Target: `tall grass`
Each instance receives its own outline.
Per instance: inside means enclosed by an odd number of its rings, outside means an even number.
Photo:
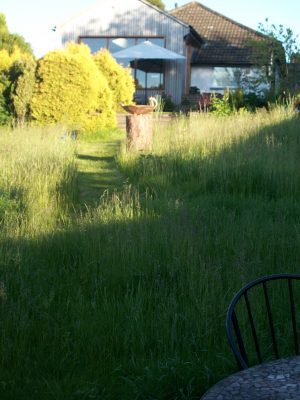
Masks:
[[[177,192],[186,197],[215,193],[219,194],[256,195],[275,196],[286,195],[299,189],[298,185],[299,175],[297,167],[298,163],[298,157],[294,147],[298,145],[297,119],[292,112],[279,107],[271,113],[263,112],[222,118],[209,115],[198,114],[191,119],[179,119],[168,129],[162,130],[157,127],[153,152],[141,158],[138,154],[129,155],[124,152],[120,159],[120,164],[126,174],[143,186],[166,192]]]
[[[64,136],[62,130],[57,129],[36,129],[5,131],[1,131],[0,136],[0,203],[2,200],[2,216],[4,227],[9,222],[18,227],[26,228],[27,232],[40,232],[49,228],[53,223],[69,214],[69,209],[74,202],[76,173],[74,151],[74,146],[71,140]]]
[[[226,341],[224,324],[226,309],[235,291],[251,279],[268,273],[297,271],[300,259],[299,152],[299,118],[279,107],[271,113],[230,117],[223,119],[201,115],[191,119],[179,119],[170,128],[157,126],[153,151],[148,154],[120,154],[118,161],[121,171],[129,180],[120,192],[104,193],[96,208],[77,209],[74,188],[76,173],[73,144],[61,140],[58,132],[49,137],[42,132],[26,132],[1,134],[1,183],[6,202],[14,201],[2,220],[6,233],[1,233],[0,290],[0,387],[1,399],[141,399],[196,399],[214,382],[234,371],[236,367]],[[280,287],[274,294],[274,300],[284,294]],[[259,296],[254,307],[259,309]],[[44,212],[46,229],[42,224]]]

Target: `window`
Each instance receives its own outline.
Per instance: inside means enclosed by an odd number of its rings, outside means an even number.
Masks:
[[[112,38],[108,39],[108,41],[109,44],[108,47],[111,53],[117,52],[127,48],[135,45],[135,39],[133,38]]]
[[[147,73],[146,72],[142,70],[137,67],[135,71],[135,79],[136,89],[142,89],[146,88],[146,77]]]
[[[165,47],[165,39],[163,38],[138,38],[137,40],[137,44],[143,43],[143,42],[147,40],[154,44],[158,46]]]
[[[135,80],[137,89],[163,89],[164,85],[164,65],[162,60],[156,60],[150,59],[152,60],[139,60],[135,62],[131,62],[131,68],[135,69]]]
[[[235,68],[229,67],[225,68],[219,67],[215,67],[214,70],[214,80],[213,85],[220,87],[231,88],[235,88],[240,86],[242,71],[240,68]]]
[[[107,48],[107,39],[105,38],[96,38],[86,37],[82,37],[81,39],[80,37],[80,42],[87,44],[90,48],[92,53],[96,53],[97,52],[103,48]]]
[[[103,48],[108,48],[112,54],[113,53],[141,43],[147,40],[151,41],[154,44],[165,48],[165,39],[161,37],[152,38],[144,37],[85,37],[80,37],[80,42],[87,44],[90,48],[92,53],[96,52]]]
[[[245,72],[245,68],[231,67],[208,67],[192,66],[191,77],[191,86],[194,86],[200,89],[201,92],[222,91],[227,88],[234,89],[241,86],[242,77]]]

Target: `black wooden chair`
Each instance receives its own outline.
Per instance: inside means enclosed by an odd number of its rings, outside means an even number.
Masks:
[[[295,300],[294,293],[300,294],[292,289],[294,285],[293,281],[300,280],[300,274],[279,274],[262,277],[251,282],[242,288],[233,298],[228,310],[226,320],[226,331],[228,340],[240,370],[250,367],[249,356],[247,349],[250,347],[245,344],[245,336],[247,336],[248,342],[251,341],[253,352],[256,356],[259,364],[263,362],[263,353],[257,327],[256,321],[253,314],[253,308],[251,303],[251,299],[254,295],[250,295],[254,288],[259,291],[263,299],[262,304],[258,306],[261,307],[261,313],[265,312],[268,328],[264,338],[269,338],[270,344],[272,349],[273,357],[279,358],[278,340],[279,338],[276,332],[280,326],[281,321],[274,320],[273,311],[276,307],[270,300],[269,290],[276,280],[281,282],[285,289],[279,294],[287,296],[286,302],[287,306],[286,311],[290,328],[291,336],[293,336],[293,346],[295,354],[299,355]],[[248,332],[241,332],[239,321],[236,311],[237,304],[243,311],[243,325],[247,327]],[[279,303],[284,300],[280,297],[275,300]]]

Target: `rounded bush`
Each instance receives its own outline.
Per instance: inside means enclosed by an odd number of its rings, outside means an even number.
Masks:
[[[70,43],[65,50],[57,50],[50,52],[38,62],[37,75],[37,81],[34,95],[31,101],[31,114],[33,119],[40,124],[51,124],[62,123],[69,127],[83,132],[87,131],[92,132],[107,127],[111,127],[115,125],[115,113],[113,109],[113,100],[111,91],[105,77],[99,70],[94,62],[88,46],[81,44]]]
[[[120,65],[117,62],[108,50],[103,49],[94,55],[94,60],[99,70],[106,78],[113,95],[113,99],[115,110],[119,109],[121,103],[127,104],[131,104],[133,100],[133,96],[135,91],[134,81],[131,75],[130,68],[125,68]]]

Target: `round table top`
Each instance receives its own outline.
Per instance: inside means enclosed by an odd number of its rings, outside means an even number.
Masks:
[[[241,371],[224,379],[211,388],[202,398],[202,400],[300,400],[300,356],[295,356],[266,363],[247,369]]]

